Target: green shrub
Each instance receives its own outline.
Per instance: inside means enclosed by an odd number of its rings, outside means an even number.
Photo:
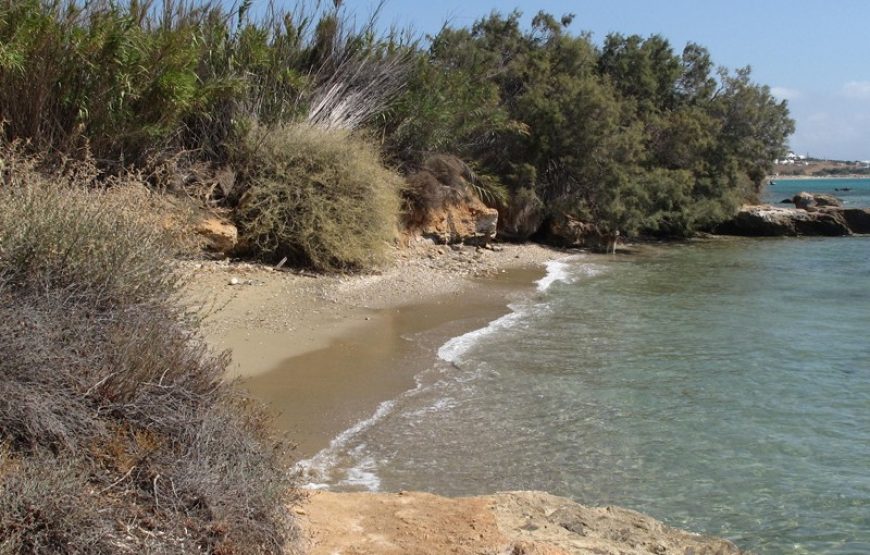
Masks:
[[[178,301],[179,282],[158,222],[123,204],[121,197],[70,185],[62,175],[50,179],[35,173],[31,164],[6,167],[5,185],[0,185],[0,357],[0,535],[0,553],[192,553],[283,553],[295,534],[285,506],[297,500],[280,445],[269,437],[263,413],[223,381],[229,357],[211,352],[197,332],[196,321]]]
[[[295,262],[325,271],[370,269],[384,262],[389,248],[395,238],[400,206],[401,179],[382,165],[375,147],[362,139],[342,130],[326,130],[305,125],[288,125],[269,130],[262,128],[253,129],[238,156],[236,164],[248,185],[237,212],[241,243],[254,254],[272,261],[286,256]]]

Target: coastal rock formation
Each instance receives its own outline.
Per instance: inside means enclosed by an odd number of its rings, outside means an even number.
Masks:
[[[569,555],[595,553],[603,555],[642,555],[661,554],[730,555],[743,553],[733,544],[725,540],[701,536],[670,527],[646,515],[617,507],[589,508],[567,499],[540,492],[511,492],[477,497],[447,498],[425,493],[408,493],[391,494],[314,492],[302,512],[303,527],[308,538],[311,555],[360,554],[402,555],[410,553],[421,555],[450,553],[461,555],[495,554],[516,555]]]
[[[841,200],[834,196],[829,194],[801,192],[791,198],[790,202],[794,203],[796,208],[807,210],[815,208],[828,207],[843,208],[843,204]]]
[[[843,216],[847,224],[853,233],[862,234],[870,234],[870,208],[851,208],[843,210]]]
[[[420,228],[420,233],[425,237],[429,237],[440,243],[448,244],[459,243],[486,243],[495,237],[498,218],[498,211],[487,207],[476,197],[460,204],[446,206],[440,209],[430,212],[425,225]]]
[[[566,214],[558,214],[547,219],[538,236],[545,244],[567,248],[576,247],[587,248],[600,252],[609,252],[614,246],[614,241],[619,238],[603,233],[595,224],[580,221]]]
[[[541,238],[545,243],[559,247],[582,247],[603,248],[607,241],[594,224],[578,220],[566,214],[557,214],[546,221],[542,227]]]
[[[545,208],[543,202],[529,189],[522,189],[512,196],[507,206],[502,210],[498,233],[500,238],[510,241],[526,241],[538,232],[544,223],[545,215]]]
[[[497,210],[486,206],[477,195],[471,185],[475,178],[474,173],[457,157],[440,155],[429,158],[424,164],[422,169],[408,178],[412,208],[405,224],[408,230],[444,244],[463,243],[484,244],[495,237],[499,215]]]
[[[824,208],[811,211],[797,208],[785,208],[766,205],[743,206],[734,217],[716,227],[714,231],[718,234],[748,236],[849,236],[852,232],[844,215],[844,210],[836,208]]]

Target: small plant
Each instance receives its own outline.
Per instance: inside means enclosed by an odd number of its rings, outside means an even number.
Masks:
[[[253,128],[236,162],[249,186],[237,211],[241,243],[258,256],[272,260],[288,257],[298,263],[324,271],[372,269],[385,261],[389,247],[395,239],[400,206],[401,179],[382,165],[375,147],[364,140],[341,129],[324,129],[301,124],[277,127],[273,129]]]

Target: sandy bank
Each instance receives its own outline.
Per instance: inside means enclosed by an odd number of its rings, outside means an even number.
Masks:
[[[414,387],[414,375],[431,363],[439,344],[449,338],[478,327],[506,312],[506,300],[513,291],[532,288],[546,261],[566,255],[562,252],[535,245],[504,245],[493,250],[468,247],[458,249],[421,243],[398,253],[396,265],[377,274],[348,276],[317,276],[243,263],[215,262],[185,263],[190,279],[190,298],[209,307],[202,327],[211,345],[233,351],[229,378],[242,378],[242,386],[278,411],[278,424],[298,446],[297,457],[307,458],[326,446],[333,437],[374,412],[378,404]]]
[[[570,554],[635,555],[645,554],[690,553],[697,555],[726,555],[742,553],[732,544],[724,540],[701,536],[673,528],[640,513],[615,507],[593,508],[583,506],[566,499],[539,492],[515,492],[464,498],[447,498],[424,493],[379,494],[315,492],[302,512],[302,521],[310,555],[418,554],[566,555]]]

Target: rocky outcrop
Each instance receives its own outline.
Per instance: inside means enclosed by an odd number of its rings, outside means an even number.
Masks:
[[[843,216],[848,226],[853,233],[860,234],[870,234],[870,208],[850,208],[843,210]]]
[[[475,176],[461,160],[451,156],[435,156],[426,161],[422,169],[408,178],[412,208],[404,226],[410,231],[444,244],[464,243],[473,244],[485,244],[496,236],[499,214],[497,210],[486,206],[476,194],[472,185]]]
[[[498,233],[500,238],[510,241],[525,241],[538,233],[544,223],[546,213],[544,204],[530,188],[521,189],[511,196],[507,206],[502,210]]]
[[[311,555],[358,554],[402,555],[411,553],[419,555],[439,555],[447,553],[462,555],[494,554],[517,555],[569,555],[594,553],[604,555],[646,555],[657,554],[734,555],[742,553],[734,544],[725,540],[701,536],[670,527],[646,515],[617,507],[589,508],[567,499],[540,492],[512,492],[478,497],[448,498],[422,493],[379,494],[314,492],[300,514]]]
[[[839,236],[850,235],[852,231],[845,217],[843,208],[822,208],[809,211],[804,209],[775,207],[768,205],[757,206],[743,206],[731,220],[724,222],[715,228],[715,233],[727,235],[754,236]]]
[[[498,219],[498,211],[487,207],[478,199],[474,198],[463,202],[444,206],[439,209],[429,211],[424,223],[415,230],[421,235],[434,240],[438,243],[447,244],[463,243],[470,244],[485,244],[495,237]]]
[[[235,225],[221,218],[213,216],[210,216],[203,219],[194,225],[194,230],[202,239],[204,248],[208,251],[223,255],[229,254],[236,246],[238,242],[238,231]]]
[[[600,240],[600,232],[594,224],[580,221],[566,214],[557,214],[546,221],[543,227],[542,239],[545,243],[560,247],[577,247],[588,246],[592,243],[598,244]]]
[[[587,248],[597,252],[609,252],[616,247],[619,236],[617,235],[603,233],[595,224],[582,221],[564,213],[553,215],[545,221],[535,238],[545,244],[563,248]]]
[[[797,209],[810,210],[816,208],[828,207],[843,208],[843,204],[841,200],[834,196],[829,194],[814,193],[804,192],[800,192],[792,198],[790,202],[794,204]]]

